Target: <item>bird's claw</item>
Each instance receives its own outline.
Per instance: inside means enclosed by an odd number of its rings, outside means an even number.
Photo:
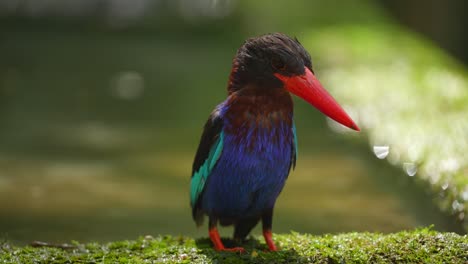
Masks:
[[[218,249],[218,251],[232,252],[237,253],[244,253],[247,251],[242,247],[234,247],[232,248],[226,248]]]

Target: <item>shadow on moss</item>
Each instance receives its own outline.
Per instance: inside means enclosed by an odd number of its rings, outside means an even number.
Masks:
[[[246,253],[219,252],[214,250],[211,242],[208,238],[204,238],[195,240],[195,244],[202,253],[214,263],[288,263],[306,263],[312,260],[299,255],[294,249],[281,249],[276,252],[269,251],[265,244],[263,244],[257,239],[252,237],[240,244],[232,239],[224,238],[222,239],[223,243],[226,247],[234,247],[241,246],[246,249]]]

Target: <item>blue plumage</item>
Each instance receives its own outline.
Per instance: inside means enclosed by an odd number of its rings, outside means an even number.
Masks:
[[[240,133],[229,133],[224,132],[223,149],[216,166],[212,170],[207,182],[205,191],[202,198],[201,207],[205,212],[220,215],[224,218],[244,216],[246,217],[260,214],[263,210],[273,207],[276,199],[283,187],[290,168],[294,141],[293,128],[285,122],[280,122],[279,126],[266,127],[253,122],[247,121],[242,129],[247,129],[246,138]],[[229,121],[225,121],[225,127],[230,126]]]
[[[217,106],[207,122],[199,149],[196,156],[191,184],[191,202],[195,219],[200,225],[204,214],[215,216],[224,224],[232,224],[250,218],[254,218],[258,221],[264,212],[272,209],[278,196],[283,188],[291,168],[295,163],[297,142],[291,108],[271,103],[277,98],[260,94],[256,96],[231,96],[224,102]],[[290,96],[286,93],[281,93],[277,96],[293,105]],[[258,107],[254,102],[272,106],[266,111]]]

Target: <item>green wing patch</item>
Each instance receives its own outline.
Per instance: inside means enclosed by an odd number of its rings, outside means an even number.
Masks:
[[[295,157],[294,160],[296,160],[298,155],[298,143],[296,129],[295,123],[293,121],[292,132],[293,130],[294,144],[294,153]]]
[[[195,172],[191,179],[191,183],[190,196],[191,206],[194,207],[196,202],[204,188],[206,182],[211,172],[218,160],[222,152],[223,146],[224,133],[222,131],[210,150],[208,157],[198,171]]]

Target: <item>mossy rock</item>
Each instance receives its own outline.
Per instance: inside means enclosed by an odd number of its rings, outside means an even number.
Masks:
[[[155,238],[149,236],[135,240],[113,242],[105,244],[94,243],[84,244],[74,242],[71,248],[67,249],[48,247],[16,247],[6,243],[0,245],[0,263],[7,263],[466,263],[468,259],[468,237],[450,233],[441,233],[427,229],[420,229],[384,235],[375,233],[353,233],[317,236],[294,233],[274,236],[281,250],[277,252],[268,252],[260,237],[248,240],[245,245],[246,253],[239,253],[217,252],[213,250],[208,239],[195,240],[191,238],[183,237],[160,236]]]
[[[400,167],[410,176],[428,186],[442,210],[453,215],[468,229],[468,185],[468,77],[466,69],[436,47],[418,36],[396,27],[382,26],[340,26],[315,30],[306,35],[303,41],[312,54],[316,54],[316,73],[325,85],[340,102],[346,102],[345,108],[361,127],[371,146],[385,146],[389,148],[388,161],[394,165]],[[332,128],[343,133],[347,132],[330,121]]]

